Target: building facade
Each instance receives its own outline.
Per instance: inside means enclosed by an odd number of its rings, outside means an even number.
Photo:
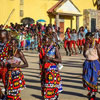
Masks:
[[[56,24],[61,27],[61,31],[63,32],[65,31],[67,27],[78,29],[81,26],[86,25],[86,21],[87,21],[86,17],[86,13],[84,13],[85,11],[90,9],[95,10],[97,9],[97,6],[95,4],[96,0],[92,1],[94,0],[0,0],[0,24],[9,24],[10,22],[17,23],[15,22],[20,23],[20,20],[25,17],[30,17],[34,19],[36,21],[40,19],[42,19],[46,20],[46,23],[49,24],[49,23]],[[88,27],[91,29],[89,26]],[[91,13],[90,11],[89,13]]]

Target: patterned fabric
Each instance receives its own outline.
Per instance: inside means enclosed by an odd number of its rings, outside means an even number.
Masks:
[[[53,100],[57,99],[57,98],[59,94],[59,92],[63,91],[62,90],[61,79],[58,68],[56,64],[49,61],[47,61],[42,68],[41,84],[42,86],[42,95],[44,100]],[[55,56],[55,48],[56,47],[52,46],[50,47],[45,51],[47,56],[52,57],[54,58]]]
[[[9,41],[6,43],[0,43],[0,61],[4,61],[4,62],[8,59],[9,55],[9,52],[11,49]]]
[[[83,84],[86,88],[87,87],[88,90],[91,89],[95,91],[97,91],[98,87],[97,89],[98,81],[98,77],[99,77],[98,73],[100,70],[100,64],[97,60],[93,61],[90,62],[86,60],[84,63],[83,70]]]
[[[7,96],[7,100],[22,100],[20,96],[20,92],[19,90],[19,93],[18,93],[15,95],[14,96],[10,95]]]
[[[43,66],[43,62],[42,62],[44,55],[45,57],[45,52],[43,48],[41,48],[39,56],[39,61],[40,59],[39,63],[40,71],[40,75],[42,76],[43,72],[42,74]],[[40,77],[40,78],[41,78],[41,77]]]
[[[6,79],[7,68],[2,68],[4,67],[0,68],[0,80],[1,78],[4,85],[5,87]]]
[[[14,70],[10,71],[9,70],[9,74],[8,77],[9,75],[8,86],[8,97],[7,95],[8,99],[8,100],[21,100],[20,97],[20,91],[24,89],[22,88],[25,88],[25,84],[24,77],[23,73],[19,70],[21,69],[15,68]],[[11,99],[12,98],[14,99]],[[15,98],[16,98],[17,99],[15,99]]]
[[[9,55],[9,51],[11,50],[10,43],[9,41],[5,43],[0,43],[0,62],[2,61],[6,64],[7,59],[8,61]],[[1,66],[0,71],[0,81],[2,78],[2,80],[5,86],[5,78],[7,70],[7,68],[3,68],[6,66]]]

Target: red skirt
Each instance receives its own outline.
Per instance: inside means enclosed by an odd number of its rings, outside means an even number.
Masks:
[[[10,71],[9,70],[9,74],[8,78],[9,76],[8,85],[8,99],[11,100],[9,99],[12,98],[18,98],[16,99],[11,99],[12,100],[21,100],[20,97],[20,92],[24,87],[25,89],[25,82],[23,73],[19,70],[21,69],[15,68],[14,70]]]
[[[61,92],[62,91],[61,78],[57,67],[56,64],[52,63],[46,63],[44,66],[42,73],[42,85],[41,83],[42,87],[42,96],[44,100],[47,100],[45,99],[50,100],[56,100],[59,94],[59,92]]]

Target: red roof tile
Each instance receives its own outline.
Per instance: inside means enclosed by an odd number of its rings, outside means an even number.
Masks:
[[[47,12],[50,13],[54,12],[55,8],[56,8],[64,1],[62,0],[61,0],[57,2],[54,6],[50,8]]]

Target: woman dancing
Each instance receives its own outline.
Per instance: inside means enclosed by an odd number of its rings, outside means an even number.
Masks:
[[[96,44],[95,45],[94,35],[93,37],[92,32],[91,34],[90,32],[86,34],[86,43],[84,49],[85,47],[84,52],[84,56],[86,59],[83,65],[83,86],[89,91],[88,96],[89,96],[89,100],[95,100],[96,93],[98,90],[97,85],[98,87],[98,78],[100,74],[100,62],[99,64],[100,56],[100,45]]]
[[[42,40],[46,41],[43,43],[45,43],[42,48],[41,50],[43,51],[41,51],[42,55],[42,72],[41,76],[42,94],[43,100],[58,100],[59,92],[63,91],[62,90],[61,79],[59,72],[59,70],[57,66],[58,63],[61,63],[61,58],[58,48],[53,41],[53,39],[52,35],[50,36],[44,36],[44,39]]]
[[[64,47],[66,52],[66,56],[67,55],[71,56],[71,29],[69,28],[67,28],[65,34]]]
[[[7,69],[8,71],[7,65],[7,61],[9,58],[10,54],[9,54],[11,51],[11,45],[10,44],[8,32],[5,30],[0,30],[0,79],[1,81],[1,78],[4,85],[5,90],[6,88],[6,82],[7,78],[6,80]],[[2,97],[0,97],[0,99],[4,98]],[[2,94],[2,96],[4,95],[1,93],[0,94]],[[0,90],[1,92],[1,88]]]
[[[8,78],[9,76],[7,90],[8,91],[7,94],[7,100],[22,100],[20,96],[20,93],[23,88],[25,88],[25,83],[23,74],[20,69],[21,68],[29,67],[28,66],[28,64],[26,59],[24,55],[21,51],[22,50],[20,50],[17,48],[18,42],[16,39],[12,39],[11,41],[13,53],[12,51],[11,55],[13,55],[9,58],[8,62],[10,65],[10,67],[8,71]],[[21,65],[21,60],[24,64]]]

